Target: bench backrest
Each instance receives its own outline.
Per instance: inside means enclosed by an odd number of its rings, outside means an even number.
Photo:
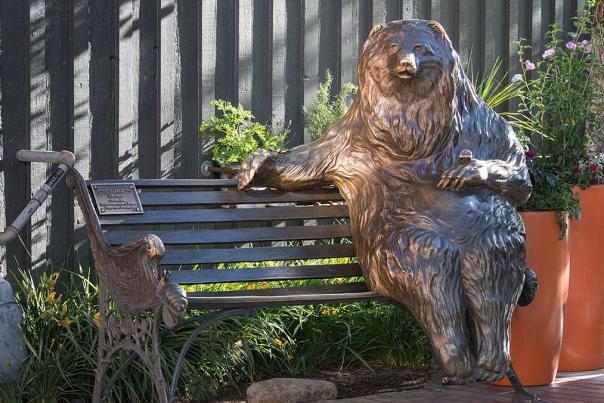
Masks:
[[[360,298],[375,296],[369,294],[363,281],[359,277],[362,273],[355,259],[355,250],[350,238],[351,234],[347,207],[336,187],[309,191],[289,192],[265,189],[237,190],[235,180],[167,180],[132,180],[139,192],[145,214],[137,215],[101,215],[99,220],[108,242],[114,245],[126,244],[150,233],[160,236],[166,247],[166,253],[160,264],[172,270],[172,280],[184,285],[222,283],[252,283],[251,289],[230,294],[244,297],[253,295],[308,294],[361,293]],[[256,287],[254,283],[272,281],[336,278],[360,280],[353,282],[344,280],[337,284],[324,284],[302,287],[288,287],[287,291],[277,291],[281,289]],[[120,183],[115,180],[87,181],[89,189],[95,184]],[[283,265],[286,261],[297,265]]]

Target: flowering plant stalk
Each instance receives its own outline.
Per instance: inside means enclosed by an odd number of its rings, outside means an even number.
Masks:
[[[595,131],[602,124],[593,103],[602,96],[600,89],[592,84],[593,75],[601,73],[602,67],[593,51],[591,42],[587,38],[590,33],[589,21],[590,17],[589,6],[595,1],[590,1],[583,15],[575,20],[576,32],[565,34],[555,23],[546,35],[548,41],[546,50],[542,54],[540,60],[530,60],[523,57],[529,47],[523,39],[518,43],[519,55],[522,68],[521,77],[514,77],[525,85],[520,90],[519,116],[512,117],[512,123],[533,141],[537,143],[542,158],[540,164],[549,169],[559,172],[568,171],[585,158],[590,141],[586,133]]]

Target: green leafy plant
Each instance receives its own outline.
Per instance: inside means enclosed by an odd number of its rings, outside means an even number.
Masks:
[[[221,100],[215,100],[210,103],[216,108],[219,114],[201,122],[200,129],[202,133],[212,132],[217,136],[213,151],[213,158],[218,165],[225,166],[241,163],[247,156],[261,148],[270,151],[279,151],[284,148],[286,138],[289,133],[289,128],[278,130],[255,121],[252,113],[245,109],[241,105],[235,106],[229,102]]]
[[[327,305],[300,306],[266,309],[250,317],[230,318],[217,324],[196,338],[184,362],[178,396],[194,401],[207,401],[228,390],[241,392],[247,384],[258,380],[281,376],[303,376],[318,369],[346,368],[378,362],[394,365],[413,365],[426,363],[430,356],[429,344],[420,327],[408,313],[395,306],[376,303],[354,303],[335,306]],[[50,402],[89,399],[92,393],[97,350],[98,291],[93,276],[86,270],[75,272],[62,271],[63,285],[56,284],[59,273],[50,269],[47,274],[23,270],[19,272],[19,281],[15,286],[16,298],[24,313],[23,330],[30,354],[22,367],[18,381],[0,386],[0,402]],[[106,402],[147,402],[156,399],[146,367],[138,360],[134,360],[117,377]],[[162,364],[166,374],[172,371],[182,345],[195,329],[195,324],[189,324],[162,336],[161,342]],[[110,377],[127,356],[119,353],[109,371]],[[221,287],[248,288],[244,284]],[[188,315],[196,315],[204,312],[192,311]]]
[[[357,92],[357,87],[351,83],[344,84],[338,94],[334,98],[331,95],[333,80],[331,72],[327,70],[325,76],[325,80],[319,84],[316,96],[310,109],[303,108],[305,120],[305,125],[310,135],[311,140],[315,140],[327,132],[328,129],[340,121],[347,111],[351,103],[350,98]]]
[[[506,102],[520,96],[521,83],[516,80],[509,81],[508,73],[501,74],[502,64],[501,60],[497,59],[488,73],[484,75],[475,74],[471,67],[468,69],[468,75],[475,88],[477,93],[485,102],[489,107],[495,109]],[[503,111],[499,113],[503,116],[511,115],[509,112]]]

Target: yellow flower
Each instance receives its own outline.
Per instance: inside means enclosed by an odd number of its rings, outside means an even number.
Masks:
[[[68,328],[73,322],[73,320],[68,318],[65,318],[59,321],[59,322],[61,326]]]
[[[246,290],[251,290],[255,289],[255,287],[253,283],[248,283],[246,286]]]
[[[56,292],[52,291],[51,290],[48,294],[46,301],[52,303],[54,303],[56,300]]]
[[[97,326],[99,326],[100,320],[100,312],[98,312],[94,314],[93,319]]]
[[[275,345],[279,347],[282,347],[284,344],[285,343],[278,338],[275,338],[274,341]]]
[[[63,315],[67,314],[68,310],[68,308],[67,304],[63,304],[61,308],[61,310]],[[60,295],[59,298],[61,297]]]

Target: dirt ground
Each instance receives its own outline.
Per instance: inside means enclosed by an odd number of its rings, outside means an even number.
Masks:
[[[331,371],[320,371],[306,375],[306,378],[325,380],[332,382],[337,386],[338,392],[338,399],[369,395],[386,392],[392,392],[418,389],[422,388],[426,380],[431,375],[431,367],[427,365],[415,367],[394,367],[372,364],[372,370],[364,367],[339,371],[335,370]],[[217,403],[238,402],[245,401],[245,395],[238,395],[232,393],[214,401],[213,403]],[[245,387],[242,392],[245,393]]]

